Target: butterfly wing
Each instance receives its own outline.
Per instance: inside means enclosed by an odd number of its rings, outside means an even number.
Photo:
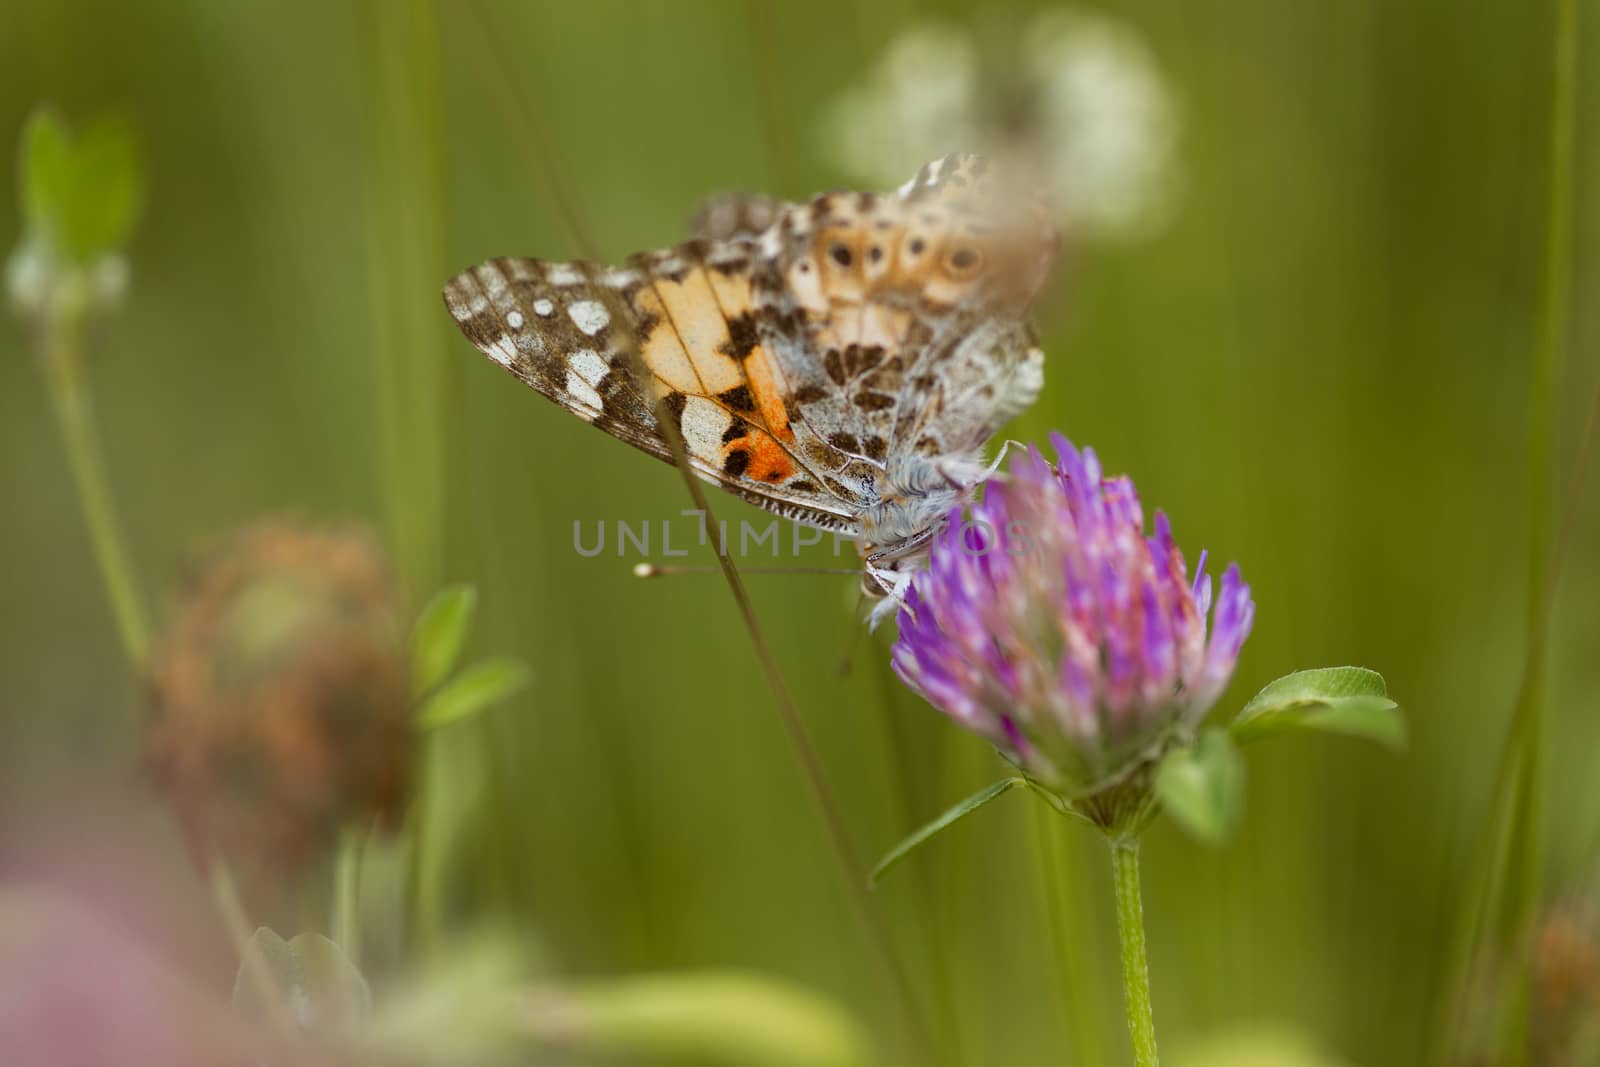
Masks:
[[[826,457],[826,449],[797,435],[787,422],[786,391],[755,330],[750,293],[751,250],[746,242],[695,241],[669,250],[635,256],[622,269],[514,258],[492,259],[459,275],[444,287],[445,304],[461,330],[475,346],[530,386],[593,425],[669,463],[673,458],[653,414],[657,402],[664,401],[684,437],[690,464],[699,476],[771,511],[825,529],[849,529],[856,502],[825,487],[804,456],[806,450]],[[635,350],[648,378],[640,383],[633,372]]]
[[[766,195],[746,192],[733,192],[712,196],[701,204],[690,221],[691,237],[715,240],[729,240],[741,237],[755,238],[765,231],[785,212],[794,206]]]
[[[1038,393],[1043,363],[1025,324],[1025,312],[1055,255],[1056,241],[1045,210],[1023,222],[997,211],[976,157],[951,157],[929,165],[895,194],[832,193],[798,206],[745,196],[717,202],[700,218],[700,237],[672,249],[635,255],[622,268],[510,258],[489,260],[449,281],[444,302],[461,330],[479,349],[533,388],[610,434],[668,462],[672,459],[653,412],[663,402],[682,432],[691,465],[700,476],[770,511],[819,527],[858,534],[861,512],[897,488],[886,474],[894,457],[972,452]]]
[[[975,451],[1007,421],[1033,401],[1043,383],[1043,361],[1026,316],[1058,252],[1059,242],[1043,199],[990,181],[981,158],[955,155],[930,164],[895,194],[831,193],[790,209],[757,242],[764,256],[755,278],[765,341],[794,390],[797,419],[842,453],[884,471],[891,457],[959,455]],[[859,478],[861,473],[848,465],[842,473]]]

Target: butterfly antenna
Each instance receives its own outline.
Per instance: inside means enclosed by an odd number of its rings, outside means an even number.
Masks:
[[[633,576],[646,579],[676,575],[714,575],[722,573],[719,567],[690,565],[662,565],[642,561],[632,568]],[[809,567],[741,567],[741,574],[778,575],[809,575],[854,576],[859,573],[856,569]]]

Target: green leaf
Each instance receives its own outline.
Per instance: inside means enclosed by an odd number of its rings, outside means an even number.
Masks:
[[[81,262],[88,262],[101,253],[121,248],[131,237],[142,207],[143,181],[136,140],[130,128],[119,123],[105,122],[86,128],[79,138],[76,153],[76,181],[64,240],[68,253]]]
[[[469,668],[447,683],[426,699],[417,715],[417,726],[422,729],[435,729],[461,721],[511,696],[526,686],[532,674],[524,663],[515,659],[503,658],[486,661]]]
[[[26,227],[53,242],[62,212],[62,202],[69,184],[69,135],[61,119],[50,109],[40,106],[29,116],[21,136],[18,165],[21,214]]]
[[[469,585],[448,586],[436,594],[419,615],[412,629],[410,652],[414,692],[420,695],[430,692],[444,680],[456,664],[470,628],[477,601],[476,589]]]
[[[1345,667],[1307,670],[1290,674],[1268,684],[1241,710],[1231,727],[1234,737],[1243,743],[1291,730],[1306,729],[1343,734],[1373,740],[1392,749],[1402,749],[1406,742],[1406,724],[1397,704],[1388,697],[1384,680],[1378,673],[1361,668]]]
[[[288,941],[264,926],[251,938],[251,947],[263,959],[280,1003],[301,1030],[329,1037],[350,1036],[365,1026],[372,1013],[371,991],[362,975],[337,944],[319,933],[302,933]],[[256,981],[248,974],[248,960],[237,972],[233,994],[234,1008],[245,1018],[268,1026],[275,1017]]]
[[[874,887],[884,874],[905,859],[910,853],[947,828],[1013,788],[1027,785],[1026,778],[1015,776],[995,782],[951,807],[938,817],[916,830],[891,849],[874,868],[869,877],[869,881]]]
[[[130,239],[143,202],[143,181],[136,141],[130,129],[120,123],[100,122],[87,127],[75,139],[63,121],[52,111],[40,107],[30,117],[22,135],[19,162],[21,213],[32,239],[42,243],[51,254],[84,265],[105,253],[117,250]]]
[[[1170,750],[1159,765],[1155,780],[1156,793],[1164,808],[1185,830],[1198,839],[1212,845],[1224,843],[1236,828],[1243,808],[1244,768],[1242,757],[1226,731],[1207,728],[1192,747]]]
[[[714,972],[642,975],[547,986],[532,991],[523,1000],[518,1022],[529,1035],[559,1047],[615,1054],[632,1062],[635,1057],[670,1057],[687,1062],[765,1067],[861,1067],[870,1061],[871,1045],[859,1021],[838,1001],[781,980],[752,973]]]

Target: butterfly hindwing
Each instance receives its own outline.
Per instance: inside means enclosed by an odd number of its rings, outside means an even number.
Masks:
[[[999,220],[998,193],[985,183],[983,167],[971,157],[953,157],[927,166],[897,194],[888,196],[849,192],[825,194],[786,212],[762,239],[771,263],[757,278],[771,321],[786,328],[771,344],[795,386],[803,422],[822,429],[827,440],[845,452],[880,466],[889,456],[962,454],[977,449],[1005,422],[1033,400],[1042,384],[1042,358],[1025,320],[1025,306],[1055,255],[1054,231],[1048,224],[1028,229]]]

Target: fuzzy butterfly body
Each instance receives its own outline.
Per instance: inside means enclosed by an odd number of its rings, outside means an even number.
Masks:
[[[801,205],[747,197],[713,201],[696,222],[698,237],[674,248],[634,255],[622,267],[498,257],[460,274],[444,287],[445,304],[462,331],[479,349],[535,389],[601,429],[670,463],[672,455],[654,416],[659,403],[675,419],[696,474],[771,512],[858,539],[870,573],[884,591],[900,583],[893,573],[920,555],[940,522],[985,476],[981,448],[1000,426],[1032,402],[1042,385],[1043,360],[1026,315],[1054,260],[1059,242],[1040,199],[1010,194],[975,156],[953,156],[930,164],[894,194],[830,192]]]

